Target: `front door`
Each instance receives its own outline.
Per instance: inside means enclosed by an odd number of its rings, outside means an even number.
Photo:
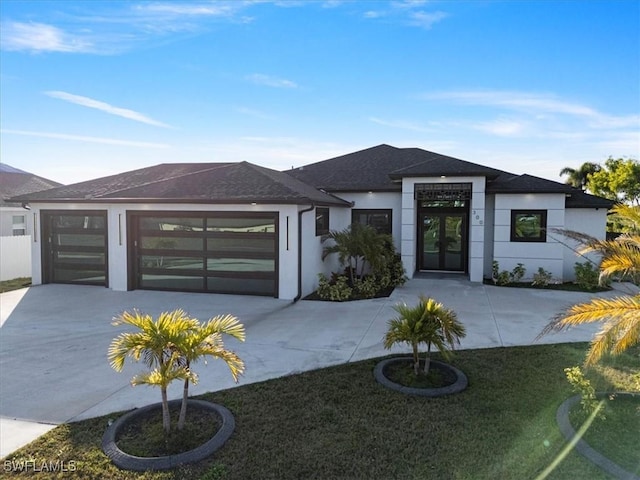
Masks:
[[[423,212],[420,216],[419,243],[420,241],[420,270],[426,270],[465,271],[466,265],[467,239],[466,224],[466,213]]]

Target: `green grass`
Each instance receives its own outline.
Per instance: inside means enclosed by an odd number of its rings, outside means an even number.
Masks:
[[[31,277],[21,277],[13,279],[10,280],[0,281],[0,293],[4,293],[10,291],[20,289],[31,285]]]
[[[606,399],[604,405],[604,419],[596,418],[586,432],[583,438],[589,445],[626,470],[632,472],[640,468],[640,449],[638,445],[640,437],[640,397],[632,398],[621,396],[617,396]],[[577,431],[585,420],[583,411],[578,403],[569,414],[573,428]]]
[[[61,426],[5,459],[11,461],[74,461],[76,471],[63,473],[60,478],[141,479],[347,479],[533,479],[552,462],[565,444],[555,422],[556,408],[573,393],[562,369],[582,363],[587,344],[556,345],[459,351],[453,363],[467,374],[470,384],[466,391],[449,397],[429,398],[408,396],[386,389],[374,381],[372,372],[377,360],[370,360],[313,371],[205,395],[206,399],[226,405],[235,415],[236,431],[226,445],[210,459],[197,465],[163,473],[119,471],[100,450],[100,442],[110,416]],[[638,358],[628,354],[592,371],[595,389],[630,388],[631,372],[640,370]],[[575,452],[571,452],[547,478],[554,479],[608,479],[606,475]],[[37,479],[59,478],[55,474],[38,473]],[[7,478],[15,474],[0,472]]]

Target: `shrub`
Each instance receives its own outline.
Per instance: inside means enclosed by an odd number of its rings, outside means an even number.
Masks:
[[[362,298],[372,298],[376,295],[379,290],[379,285],[375,278],[371,276],[368,276],[362,279],[357,279],[355,280],[353,289],[356,295]]]
[[[526,272],[526,269],[522,263],[518,263],[511,272],[504,270],[500,271],[499,265],[498,261],[494,260],[492,264],[493,280],[494,284],[502,286],[507,285],[511,283],[518,282],[523,278]]]
[[[551,272],[547,271],[542,267],[539,267],[537,273],[533,275],[533,280],[532,285],[535,286],[545,287],[551,282],[552,276]]]
[[[353,290],[348,283],[348,277],[344,275],[334,275],[332,282],[323,274],[319,274],[319,285],[317,291],[318,294],[322,299],[334,301],[342,301],[349,300],[352,296]]]
[[[582,289],[589,290],[595,290],[599,285],[599,271],[594,266],[592,262],[587,261],[583,263],[576,262],[574,266],[574,270],[576,278],[576,282]]]
[[[567,368],[564,369],[568,382],[572,385],[574,392],[581,395],[581,406],[584,414],[588,416],[597,411],[596,417],[604,419],[604,414],[600,408],[599,410],[599,402],[596,396],[594,388],[589,380],[585,378],[584,374],[579,366]]]

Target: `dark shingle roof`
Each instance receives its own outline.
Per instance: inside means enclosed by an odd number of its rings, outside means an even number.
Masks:
[[[348,191],[401,191],[401,185],[397,180],[409,176],[429,176],[456,175],[496,177],[501,171],[455,158],[416,148],[398,148],[384,144],[378,146],[286,171],[286,173],[317,187],[333,192]]]
[[[43,178],[6,165],[2,163],[3,168],[0,172],[0,205],[5,206],[20,206],[20,202],[9,202],[6,200],[15,196],[27,194],[57,187],[61,185],[60,183]]]
[[[286,173],[317,187],[332,192],[383,191],[401,191],[399,180],[405,177],[476,176],[484,176],[487,180],[487,193],[563,193],[567,195],[567,208],[607,208],[611,206],[609,201],[587,194],[565,184],[525,174],[518,175],[451,157],[416,148],[398,148],[385,144],[287,171]]]
[[[171,203],[273,203],[298,204],[311,203],[325,205],[349,206],[349,203],[314,188],[280,172],[251,164],[247,162],[234,163],[164,164],[58,188],[44,192],[21,196],[18,200],[35,202],[60,201],[122,202]]]

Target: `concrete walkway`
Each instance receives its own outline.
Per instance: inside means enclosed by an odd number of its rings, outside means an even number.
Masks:
[[[442,276],[438,278],[411,280],[388,298],[344,303],[303,301],[293,304],[289,301],[260,297],[144,291],[118,292],[94,286],[46,285],[0,294],[0,457],[4,457],[60,423],[90,418],[159,402],[159,391],[149,386],[130,387],[129,379],[144,368],[129,362],[121,374],[110,369],[106,356],[108,345],[122,329],[111,325],[112,316],[134,308],[155,315],[163,311],[182,308],[203,321],[217,314],[230,313],[238,317],[247,328],[247,342],[240,343],[232,339],[227,341],[228,347],[236,351],[246,363],[246,373],[239,384],[246,384],[304,371],[388,354],[381,342],[389,320],[395,313],[392,307],[399,302],[414,304],[420,294],[434,297],[456,311],[468,330],[460,348],[469,349],[532,344],[539,333],[552,317],[570,305],[588,300],[592,295],[580,293],[503,288],[471,283],[457,276]],[[193,395],[235,386],[227,369],[220,361],[197,364],[200,382],[190,390]],[[544,337],[539,343],[588,341],[599,326],[591,325]],[[168,389],[171,398],[180,398],[182,386],[175,384]],[[407,352],[407,348],[397,348],[394,352]],[[612,296],[613,291],[600,296]]]

